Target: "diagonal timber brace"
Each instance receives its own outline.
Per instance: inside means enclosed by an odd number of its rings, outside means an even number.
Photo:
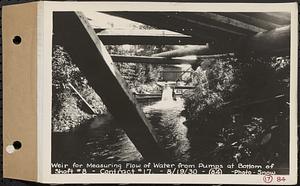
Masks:
[[[126,83],[115,66],[108,52],[105,47],[89,24],[87,20],[83,14],[79,12],[53,12],[53,24],[54,40],[61,43],[69,53],[72,58],[72,62],[76,64],[86,77],[90,84],[101,98],[108,109],[125,131],[130,139],[142,155],[145,160],[160,161],[165,159],[164,153],[157,143],[152,127],[145,117],[136,100],[128,89]]]

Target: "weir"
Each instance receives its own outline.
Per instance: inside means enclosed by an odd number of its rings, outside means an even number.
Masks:
[[[172,91],[173,93],[173,91],[171,87],[169,86],[171,85],[165,84],[165,86],[162,93],[162,97],[161,101],[167,102],[169,101],[173,101]]]
[[[183,108],[183,98],[173,99],[175,95],[173,95],[173,88],[171,87],[174,82],[165,82],[163,83],[159,83],[161,84],[163,88],[162,92],[162,96],[161,100],[152,105],[150,105],[144,108],[144,111],[153,110],[166,110],[179,109]]]

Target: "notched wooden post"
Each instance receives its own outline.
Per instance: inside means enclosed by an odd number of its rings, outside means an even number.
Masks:
[[[61,42],[71,56],[73,61],[80,69],[86,77],[89,83],[99,95],[108,109],[125,131],[133,143],[142,155],[145,160],[160,161],[165,160],[165,156],[163,151],[158,144],[151,125],[147,120],[136,100],[128,89],[126,83],[113,63],[112,59],[105,47],[89,24],[87,20],[83,14],[79,12],[54,12],[53,15],[54,34],[53,38],[58,42]]]

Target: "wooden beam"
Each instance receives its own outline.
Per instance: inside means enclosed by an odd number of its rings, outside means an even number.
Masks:
[[[95,112],[94,109],[92,107],[83,97],[71,83],[68,83],[68,85],[76,94],[83,102],[86,107],[88,108],[90,113],[93,114],[97,114],[96,110]]]
[[[110,12],[110,14],[126,18],[131,20],[136,21],[153,26],[153,27],[162,28],[170,30],[197,38],[202,38],[201,41],[205,41],[204,38],[209,41],[211,50],[214,50],[215,55],[217,53],[238,52],[242,50],[245,53],[251,53],[254,49],[258,55],[260,49],[261,52],[260,54],[263,54],[264,51],[259,48],[265,48],[262,44],[266,43],[258,40],[243,36],[239,36],[232,34],[227,34],[221,31],[214,31],[203,29],[204,27],[198,24],[199,21],[191,19],[186,19],[180,16],[175,13],[158,13],[150,12],[146,13],[142,12]],[[264,22],[270,22],[271,24],[282,25],[290,24],[290,18],[286,15],[282,16],[282,12],[270,13],[260,13],[256,12],[246,13],[238,13],[240,14],[260,20]],[[287,48],[280,48],[280,42],[280,38],[279,42],[275,42],[277,45],[269,45],[270,50],[272,54],[270,55],[277,54],[274,52],[281,52],[285,53],[287,50]],[[171,56],[175,53],[164,54],[160,57],[178,57],[178,50],[175,56]],[[188,55],[193,55],[199,51],[195,50],[194,52],[188,52]],[[205,53],[200,53],[199,55],[205,54],[209,51],[201,50]],[[257,45],[258,48],[251,48],[253,45]],[[245,47],[245,44],[249,45],[249,48]],[[274,38],[273,37],[274,41],[279,39]],[[161,54],[153,56],[157,57]],[[251,43],[256,41],[256,44]],[[213,54],[213,51],[208,53]],[[247,52],[248,49],[251,52]],[[180,56],[184,56],[182,53]],[[267,33],[267,31],[262,33]],[[247,44],[249,42],[252,44]],[[275,15],[276,13],[277,17]],[[276,30],[275,33],[276,36]]]
[[[262,19],[262,20],[276,24],[282,25],[282,26],[286,25],[290,25],[290,16],[287,17],[283,12],[269,12],[271,13],[265,12],[248,12],[246,13],[241,13],[243,14],[260,19]]]
[[[157,144],[157,140],[153,132],[152,125],[146,120],[145,116],[133,95],[128,89],[125,82],[122,78],[120,73],[115,66],[108,52],[82,13],[76,12],[54,12],[53,15],[54,41],[61,43],[71,56],[73,64],[74,62],[86,77],[88,82],[99,95],[110,112],[118,122],[120,127],[122,127],[126,132],[128,136],[138,150],[147,161],[151,160],[156,161],[164,160],[165,156],[162,150]]]
[[[178,33],[166,30],[128,30],[118,29],[114,30],[110,29],[108,30],[104,30],[98,33],[97,34],[101,40],[105,45],[120,45],[124,44],[141,45],[185,45],[189,44],[190,45],[194,45],[205,44],[205,41],[200,41],[191,37],[192,36],[185,35]]]
[[[242,36],[246,36],[249,34],[247,33],[243,33],[239,31],[228,28],[228,25],[224,24],[222,26],[213,24],[212,23],[211,21],[204,20],[203,18],[192,13],[174,13],[170,15],[171,20],[172,19],[176,19],[181,22],[184,22],[192,26],[189,26],[204,34],[206,34],[218,39],[218,40],[228,38],[234,39]],[[168,15],[167,12],[166,15]]]
[[[165,58],[179,57],[191,55],[197,55],[206,54],[210,54],[212,52],[209,47],[208,45],[198,45],[200,46],[195,46],[187,47],[182,49],[178,49],[164,52],[152,55],[154,56],[152,57],[167,57]]]
[[[228,53],[224,54],[219,54],[207,55],[203,55],[197,56],[197,59],[202,59],[215,58],[219,58],[230,57],[234,57],[234,53]]]
[[[240,21],[238,20],[215,13],[202,12],[198,12],[196,13],[185,13],[182,15],[187,15],[191,19],[197,20],[199,23],[208,24],[205,26],[210,27],[212,27],[212,29],[218,29],[223,30],[227,32],[231,32],[239,35],[243,34],[244,35],[252,35],[257,33],[266,31],[266,30]]]
[[[225,103],[221,106],[224,107],[227,109],[235,109],[246,108],[252,106],[256,106],[260,104],[265,104],[267,102],[280,102],[287,101],[287,96],[286,96],[282,94],[274,97],[271,97],[258,100],[253,100],[246,102],[246,103],[239,100],[235,100],[228,102]]]
[[[145,94],[141,93],[139,93],[134,95],[142,97],[145,96],[162,96],[162,94],[160,93],[155,93],[151,94],[149,93]]]
[[[229,25],[233,27],[239,28],[242,31],[246,33],[250,31],[254,33],[262,32],[267,31],[266,29],[258,27],[254,25],[248,24],[244,22],[228,17],[215,13],[196,13],[198,14],[209,19],[211,19],[217,22],[218,22]]]
[[[152,99],[159,99],[160,100],[162,96],[162,94],[136,94],[135,96],[137,100]]]
[[[277,28],[282,26],[278,24],[277,24],[254,17],[240,13],[224,12],[221,13],[219,12],[216,14],[224,15],[224,16],[232,18],[248,24],[265,29],[266,30],[271,30]]]
[[[285,21],[286,23],[290,23],[291,16],[290,12],[266,12],[264,13],[270,16],[272,16]]]
[[[200,42],[206,42],[211,41],[216,39],[216,37],[211,33],[200,30],[195,27],[195,25],[188,22],[183,22],[182,20],[174,19],[170,16],[171,15],[155,12],[107,12],[107,14],[124,18],[134,21],[142,23],[160,29],[165,29],[191,36],[196,40]]]
[[[184,73],[182,72],[187,73],[191,73],[194,71],[190,71],[176,70],[163,70],[158,72],[163,73]]]
[[[193,86],[175,86],[175,89],[194,89],[197,87]]]
[[[155,57],[141,56],[131,56],[115,55],[111,55],[112,59],[114,62],[125,63],[139,63],[158,64],[192,64],[196,62],[198,61],[196,60],[181,59],[175,58]]]
[[[241,55],[289,55],[290,47],[290,26],[286,26],[274,29],[270,31],[259,33],[249,38],[245,38],[237,43],[232,43],[231,47],[234,52]],[[228,48],[217,48],[218,46],[213,46],[217,49],[211,49],[208,44],[207,46],[198,46],[188,47],[181,49],[173,50],[165,52],[159,53],[152,56],[157,57],[166,57],[168,58],[185,56],[192,55],[199,55],[216,53],[221,51],[228,52]]]
[[[244,51],[241,52],[248,54],[249,55],[253,54],[260,55],[269,55],[275,54],[279,55],[282,53],[289,55],[290,53],[290,26],[284,26],[286,27],[277,28],[267,32],[259,33],[254,36],[244,43],[245,44],[241,43],[241,46],[243,46]]]

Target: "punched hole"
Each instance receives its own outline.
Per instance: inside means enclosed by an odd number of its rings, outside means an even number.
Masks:
[[[19,141],[14,141],[13,143],[13,147],[17,150],[18,150],[22,147],[22,143]]]
[[[13,43],[17,45],[19,45],[20,44],[22,40],[20,36],[15,36],[13,39]]]

